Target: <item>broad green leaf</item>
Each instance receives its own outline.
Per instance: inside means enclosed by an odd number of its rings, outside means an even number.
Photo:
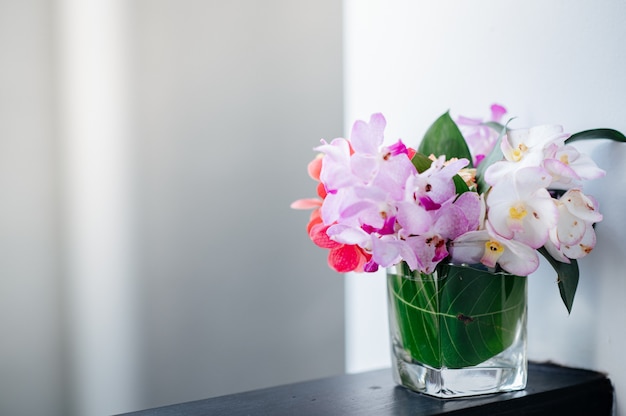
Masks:
[[[437,276],[415,272],[410,279],[394,273],[388,274],[389,295],[392,317],[397,323],[396,333],[404,349],[410,354],[412,359],[435,368],[459,368],[476,365],[502,352],[514,342],[518,325],[522,322],[526,309],[526,278],[502,273],[492,273],[463,266],[441,265],[437,269]]]
[[[486,124],[500,132],[499,135],[491,151],[480,163],[477,168],[476,177],[478,192],[483,193],[489,189],[489,185],[484,181],[484,173],[489,166],[503,159],[503,154],[501,148],[501,141],[506,132],[506,125],[501,125],[498,123],[491,122]]]
[[[579,270],[577,262],[575,259],[571,259],[571,263],[564,263],[556,260],[548,253],[546,249],[542,247],[538,250],[548,261],[557,273],[557,278],[560,295],[569,314],[571,312],[576,291],[579,279]]]
[[[620,132],[616,130],[610,129],[593,129],[584,131],[572,135],[564,142],[569,143],[579,140],[592,139],[608,139],[621,142],[626,142],[626,136]]]
[[[468,167],[472,167],[472,157],[464,138],[455,122],[453,121],[448,112],[446,112],[435,121],[426,132],[419,146],[418,151],[426,156],[433,154],[437,157],[445,155],[448,160],[452,158],[464,158],[470,160]]]

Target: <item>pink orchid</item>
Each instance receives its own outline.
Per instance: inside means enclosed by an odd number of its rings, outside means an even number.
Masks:
[[[439,262],[448,256],[447,242],[465,233],[477,229],[480,223],[481,204],[479,196],[472,192],[465,192],[454,201],[451,199],[442,205],[440,209],[432,211],[424,211],[430,218],[419,225],[409,216],[402,218],[399,214],[398,223],[408,225],[398,231],[401,238],[406,241],[413,251],[420,264],[420,271],[424,273],[431,273]]]
[[[464,137],[467,144],[473,157],[473,161],[474,167],[478,166],[483,159],[491,152],[498,138],[499,133],[485,124],[482,119],[459,116],[456,121],[459,128]],[[494,103],[491,107],[491,117],[486,121],[500,123],[504,115],[507,111],[505,107]]]
[[[415,168],[408,157],[409,150],[400,141],[389,147],[382,146],[385,120],[381,114],[373,114],[368,124],[363,121],[354,122],[350,142],[344,139],[335,139],[329,144],[325,142],[315,149],[324,154],[320,178],[329,193],[322,208],[322,216],[326,225],[342,219],[351,218],[355,221],[354,226],[360,226],[359,222],[377,227],[380,222],[385,220],[380,216],[381,210],[389,214],[385,208],[392,201],[400,199],[404,196],[404,185],[408,177],[416,172]],[[374,211],[378,211],[376,215],[370,215]],[[361,214],[368,218],[360,218]]]
[[[386,122],[381,114],[373,114],[368,123],[359,120],[354,124],[349,142],[344,139],[335,139],[329,144],[323,141],[316,149],[324,154],[320,176],[328,192],[321,208],[321,216],[324,224],[331,225],[326,231],[333,240],[339,243],[358,246],[372,255],[373,259],[367,267],[372,270],[379,265],[388,266],[389,258],[399,262],[396,252],[411,256],[411,252],[405,248],[407,244],[397,239],[385,237],[395,232],[394,226],[397,213],[396,203],[405,197],[404,186],[410,176],[417,173],[409,157],[410,150],[399,140],[391,146],[383,146],[383,133]],[[417,261],[407,260],[417,267]]]
[[[296,209],[313,209],[307,227],[307,231],[312,241],[319,247],[329,249],[328,260],[329,267],[338,272],[344,273],[351,271],[364,271],[365,264],[370,260],[371,256],[355,245],[342,244],[331,240],[327,234],[328,226],[323,223],[321,215],[321,209],[323,202],[327,195],[325,188],[322,183],[319,183],[317,189],[319,198],[307,198],[296,200],[291,204],[291,208]],[[308,172],[310,177],[319,182],[322,163],[322,157],[318,156],[308,164]]]
[[[348,226],[337,224],[328,228],[327,233],[330,238],[334,241],[361,247],[366,252],[371,253],[370,271],[376,270],[378,266],[387,267],[397,263],[402,260],[406,261],[412,269],[417,269],[421,265],[413,252],[406,242],[391,233],[383,234],[378,233]]]
[[[430,167],[422,173],[408,177],[406,185],[406,199],[417,201],[428,210],[437,209],[446,201],[456,196],[456,188],[452,179],[460,170],[469,164],[468,159],[460,159],[446,163],[444,155],[433,161]]]

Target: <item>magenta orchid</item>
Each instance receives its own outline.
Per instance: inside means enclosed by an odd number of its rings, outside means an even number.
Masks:
[[[592,160],[569,143],[574,139],[603,137],[626,142],[622,133],[607,129],[591,130],[570,136],[557,124],[514,130],[500,124],[507,109],[494,103],[487,121],[459,116],[456,124],[446,112],[428,130],[417,150],[409,148],[399,139],[389,146],[385,144],[386,121],[382,114],[373,114],[368,121],[355,121],[349,139],[337,138],[328,143],[324,140],[314,149],[322,154],[309,165],[310,176],[319,181],[318,198],[297,200],[291,207],[301,209],[314,209],[308,227],[310,237],[318,246],[329,249],[329,265],[338,272],[357,271],[371,272],[403,262],[412,270],[432,274],[441,262],[462,263],[491,270],[526,276],[535,271],[539,264],[538,252],[544,255],[559,274],[559,284],[565,305],[570,309],[575,287],[566,279],[578,279],[577,260],[590,253],[597,242],[593,225],[602,220],[596,200],[582,192],[583,182],[601,177],[605,174]]]

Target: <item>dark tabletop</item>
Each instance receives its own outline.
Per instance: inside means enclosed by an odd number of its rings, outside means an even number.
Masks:
[[[567,368],[549,364],[529,363],[527,388],[522,391],[481,396],[468,399],[439,399],[421,395],[395,385],[389,369],[333,377],[229,395],[125,414],[134,416],[231,415],[293,415],[297,416],[318,415],[375,415],[379,416],[434,415],[611,415],[613,403],[613,390],[609,379],[601,373],[585,370]]]

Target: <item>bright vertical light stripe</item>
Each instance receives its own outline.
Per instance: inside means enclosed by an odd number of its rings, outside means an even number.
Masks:
[[[58,22],[60,62],[60,127],[64,157],[65,218],[64,223],[67,244],[65,248],[71,341],[72,394],[76,413],[85,416],[118,413],[135,409],[138,385],[133,302],[133,277],[130,188],[131,180],[129,142],[127,64],[126,2],[122,0],[62,0],[59,4]]]
[[[385,274],[382,270],[374,274],[364,274],[348,273],[345,282],[346,372],[353,373],[391,366],[389,344]],[[350,132],[354,121],[359,118],[363,119],[369,117],[369,113],[363,113],[357,93],[362,85],[367,85],[366,77],[370,75],[370,67],[362,68],[358,63],[360,57],[369,56],[370,40],[364,42],[361,35],[369,31],[369,24],[379,13],[380,4],[361,0],[343,0],[344,77],[344,103],[345,131]],[[380,111],[373,107],[371,112]]]
[[[346,317],[346,372],[355,373],[391,366],[389,343],[388,326],[386,276],[383,269],[376,273],[364,275],[359,273],[349,273],[346,277],[345,299]]]

